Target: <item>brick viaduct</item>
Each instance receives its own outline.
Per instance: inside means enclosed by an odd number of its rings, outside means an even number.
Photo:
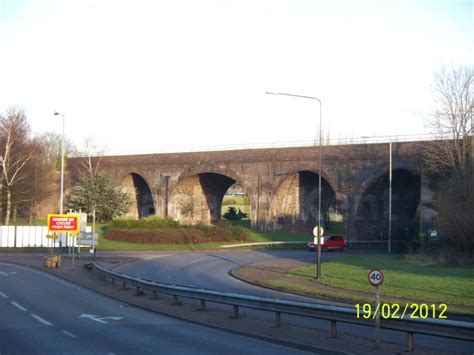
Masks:
[[[245,150],[112,156],[102,157],[100,166],[135,198],[128,215],[138,217],[156,215],[178,219],[184,223],[212,223],[220,219],[222,199],[229,187],[236,184],[250,197],[252,228],[260,230],[283,230],[293,232],[309,232],[317,222],[318,210],[318,147],[294,148],[249,149]],[[327,221],[329,207],[335,208],[343,217],[344,232],[351,240],[385,240],[388,234],[388,188],[389,148],[387,143],[330,146],[322,146],[322,220]],[[435,193],[430,188],[429,178],[423,174],[421,166],[421,147],[428,142],[393,142],[392,224],[393,238],[404,238],[408,235],[426,231],[435,215],[435,211],[429,207]],[[82,158],[70,158],[69,165],[71,177],[77,176]]]

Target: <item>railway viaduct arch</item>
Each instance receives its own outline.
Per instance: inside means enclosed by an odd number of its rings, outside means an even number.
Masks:
[[[244,150],[111,156],[101,157],[100,166],[134,197],[129,215],[139,218],[154,215],[173,218],[186,223],[213,223],[220,218],[222,198],[229,187],[237,183],[250,198],[252,228],[259,230],[282,230],[294,232],[309,232],[317,222],[318,176],[318,147],[250,149]],[[322,217],[326,216],[329,205],[336,203],[344,219],[344,232],[353,240],[385,240],[388,234],[388,184],[389,154],[388,143],[330,146],[323,146],[322,179]],[[424,233],[430,225],[435,213],[430,207],[434,194],[430,187],[430,178],[423,173],[421,166],[421,147],[430,142],[393,142],[393,185],[392,229],[394,238],[401,237],[418,229]],[[70,158],[69,171],[73,182],[81,165],[81,158]]]

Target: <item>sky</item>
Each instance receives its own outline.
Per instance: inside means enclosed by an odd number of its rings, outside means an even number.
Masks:
[[[319,105],[317,101],[283,96],[266,95],[265,90],[318,97],[322,103],[322,131],[332,139],[378,135],[406,135],[427,133],[424,123],[434,108],[432,85],[434,72],[444,66],[448,68],[473,64],[473,1],[449,0],[374,1],[230,0],[201,1],[191,0],[148,1],[144,0],[0,0],[0,113],[14,104],[24,109],[35,134],[50,131],[61,132],[61,116],[53,116],[54,110],[64,114],[66,136],[81,148],[87,138],[109,154],[149,153],[178,150],[188,147],[212,147],[311,141],[317,136],[319,127]]]

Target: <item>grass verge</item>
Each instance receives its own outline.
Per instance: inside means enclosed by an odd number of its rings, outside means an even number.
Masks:
[[[421,301],[427,303],[446,303],[450,307],[455,305],[462,306],[474,307],[474,269],[466,267],[444,267],[432,265],[427,265],[417,260],[404,255],[398,254],[394,255],[378,255],[350,256],[335,260],[324,262],[322,266],[322,276],[319,283],[336,288],[341,291],[334,295],[332,290],[317,289],[317,284],[314,280],[315,266],[310,266],[294,269],[289,272],[289,276],[314,281],[314,287],[304,286],[305,290],[300,291],[323,296],[356,301],[366,301],[364,294],[367,293],[372,300],[373,287],[368,284],[367,277],[368,271],[372,268],[378,268],[383,271],[385,280],[381,290],[381,295],[386,299],[400,298]],[[291,284],[291,278],[282,283],[272,281],[272,286],[294,291],[295,287],[302,288],[297,283]]]

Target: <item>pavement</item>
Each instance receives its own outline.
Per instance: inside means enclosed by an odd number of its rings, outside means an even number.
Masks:
[[[330,338],[330,325],[327,321],[327,332],[319,331],[309,328],[285,323],[284,316],[282,327],[275,327],[273,321],[244,314],[238,319],[232,319],[232,308],[224,309],[208,305],[208,311],[200,311],[198,302],[184,300],[183,305],[178,306],[173,304],[172,298],[165,295],[155,299],[149,295],[141,295],[131,290],[124,290],[118,285],[113,285],[109,282],[104,282],[102,278],[93,272],[85,270],[83,265],[92,261],[88,258],[76,259],[74,268],[70,258],[64,256],[61,267],[57,269],[46,269],[43,265],[43,254],[0,253],[0,262],[6,262],[26,266],[49,274],[119,301],[131,306],[180,319],[190,323],[202,325],[234,334],[267,341],[284,346],[290,346],[296,352],[301,350],[318,353],[398,354],[404,352],[404,348],[399,344],[388,342],[382,342],[382,349],[376,349],[371,339],[363,338],[339,332],[338,338]],[[96,262],[104,266],[110,268],[124,267],[142,261],[144,256],[136,254],[110,254],[98,255]],[[417,347],[415,339],[415,351],[411,354],[448,354],[457,352],[437,351],[432,349]],[[473,351],[466,348],[466,353]]]

